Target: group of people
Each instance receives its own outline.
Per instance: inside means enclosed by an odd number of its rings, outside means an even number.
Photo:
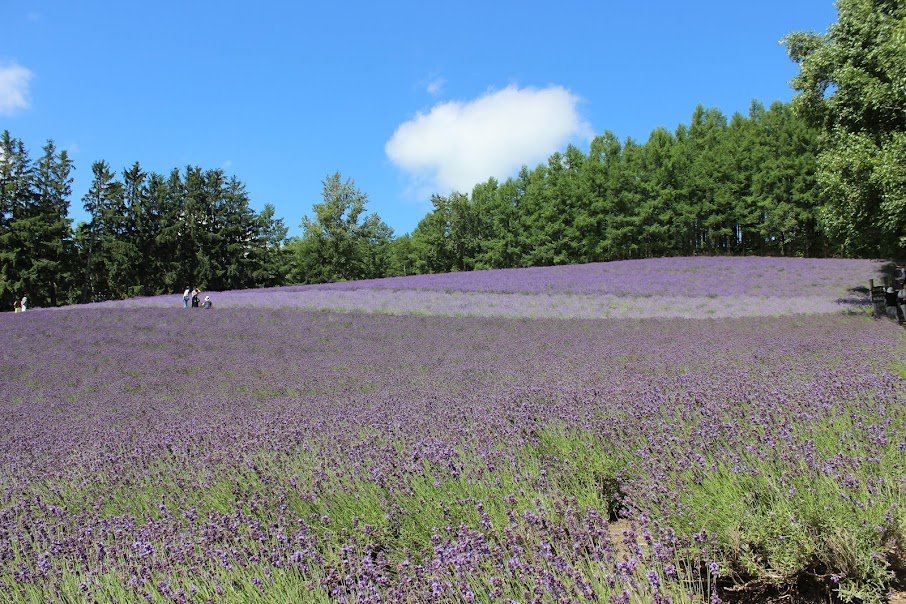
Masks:
[[[21,299],[17,298],[14,303],[14,312],[18,313],[19,312],[26,312],[28,307],[28,298],[25,294]]]
[[[184,292],[183,298],[184,308],[192,307],[193,308],[199,308],[199,307],[208,309],[212,308],[212,302],[210,296],[205,295],[203,302],[200,299],[200,291],[197,287],[193,289],[187,287]]]

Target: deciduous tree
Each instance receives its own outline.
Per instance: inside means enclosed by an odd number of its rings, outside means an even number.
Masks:
[[[843,254],[903,256],[906,251],[906,3],[902,0],[837,0],[838,18],[825,35],[809,32],[795,32],[784,38],[790,58],[799,64],[800,72],[790,83],[799,93],[792,101],[798,114],[823,131],[818,159],[818,180],[825,202],[822,211],[824,225]]]
[[[295,279],[302,282],[316,283],[351,280],[381,276],[380,269],[384,262],[383,255],[394,231],[374,213],[366,214],[367,195],[358,189],[352,179],[342,180],[341,173],[337,172],[322,181],[322,202],[313,205],[314,217],[305,216],[302,220],[303,238],[293,244],[297,263]]]

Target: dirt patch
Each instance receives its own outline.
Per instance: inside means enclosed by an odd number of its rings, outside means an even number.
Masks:
[[[613,545],[615,558],[618,560],[635,557],[635,554],[630,547],[631,541],[627,542],[628,535],[633,532],[632,523],[628,520],[620,519],[609,523],[609,536],[610,540]],[[647,550],[647,545],[641,535],[636,534],[635,542],[643,552]]]

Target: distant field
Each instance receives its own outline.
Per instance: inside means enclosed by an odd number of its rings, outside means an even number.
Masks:
[[[181,295],[0,315],[0,503],[0,602],[697,602],[765,597],[826,598],[884,601],[906,559],[906,342],[897,323],[872,318],[859,291],[878,275],[880,264],[866,261],[708,258],[687,258],[389,279],[369,282],[215,293],[213,310],[181,309]]]
[[[403,277],[341,283],[226,292],[209,292],[219,308],[273,307],[381,313],[542,318],[710,318],[830,313],[866,303],[866,296],[852,290],[867,287],[869,279],[877,277],[882,264],[863,260],[694,257],[628,261],[567,266],[498,270]],[[182,305],[181,294],[103,303],[102,306],[140,306],[173,307]]]

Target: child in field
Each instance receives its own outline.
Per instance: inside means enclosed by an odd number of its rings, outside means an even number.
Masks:
[[[14,312],[17,313],[21,312],[22,308],[21,307],[21,300],[17,297],[14,303]]]
[[[212,302],[210,296],[206,295],[202,304],[202,308],[208,309],[212,308]]]

